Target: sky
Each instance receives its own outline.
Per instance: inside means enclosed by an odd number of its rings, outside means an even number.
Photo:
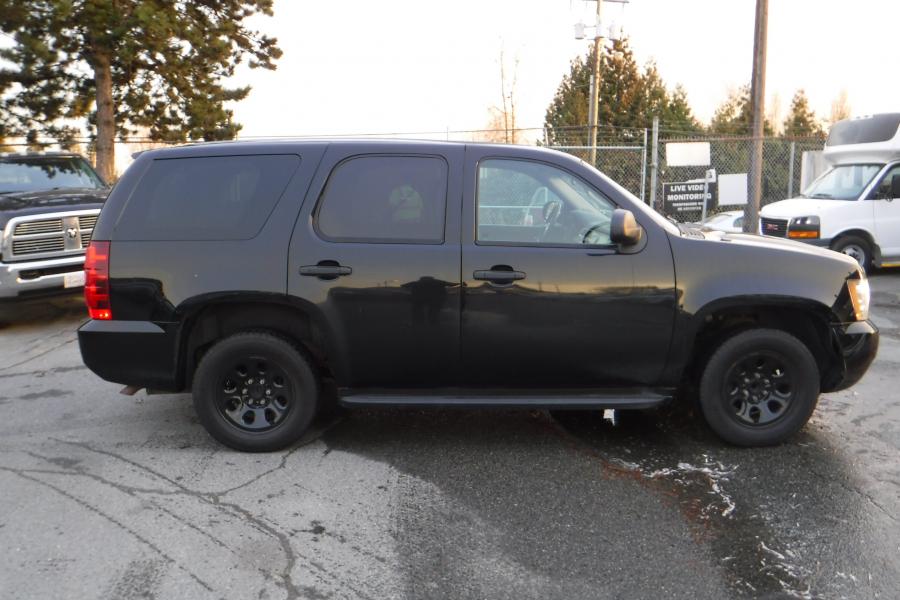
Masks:
[[[433,132],[483,129],[489,122],[489,107],[501,104],[500,55],[505,55],[508,77],[516,70],[517,127],[541,128],[545,111],[572,59],[588,51],[590,42],[573,38],[576,21],[592,22],[596,3],[579,0],[275,0],[274,17],[253,17],[250,25],[277,38],[284,53],[275,72],[240,68],[230,83],[253,86],[249,97],[234,106],[236,118],[244,126],[240,137],[263,136]],[[896,24],[900,22],[900,3],[893,0],[770,0],[766,103],[776,101],[784,117],[795,90],[804,87],[817,114],[827,118],[833,100],[845,88],[854,115],[900,110],[900,80],[891,69],[891,57],[896,55]],[[683,84],[696,115],[706,122],[729,92],[750,80],[755,0],[632,0],[627,4],[603,3],[604,22],[622,25],[640,64],[653,59],[668,85]]]

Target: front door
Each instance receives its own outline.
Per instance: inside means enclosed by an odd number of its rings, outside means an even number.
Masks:
[[[476,386],[590,388],[656,383],[666,363],[673,326],[675,296],[672,256],[665,234],[657,228],[648,231],[644,244],[626,254],[610,243],[610,219],[619,193],[600,178],[589,184],[590,170],[578,175],[565,168],[513,155],[498,155],[487,148],[470,148],[467,154],[464,195],[462,273],[463,282],[462,355],[465,382]]]
[[[881,250],[883,261],[887,263],[900,263],[900,198],[894,198],[891,192],[891,181],[894,175],[900,176],[900,165],[895,165],[887,170],[879,185],[875,189],[873,196],[873,213],[876,238]]]
[[[376,388],[449,386],[457,383],[459,357],[460,287],[459,204],[463,146],[443,145],[425,153],[420,145],[407,148],[390,145],[391,153],[351,153],[347,145],[337,144],[327,151],[297,222],[290,249],[288,291],[295,301],[312,303],[308,308],[329,340],[330,359],[341,387]]]

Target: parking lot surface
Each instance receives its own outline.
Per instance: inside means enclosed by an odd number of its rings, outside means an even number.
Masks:
[[[235,454],[212,441],[198,424],[188,395],[121,396],[119,386],[99,380],[81,364],[74,331],[85,315],[79,297],[0,306],[0,551],[0,598],[651,598],[897,598],[900,579],[900,272],[873,275],[873,319],[883,332],[879,356],[864,380],[851,390],[823,396],[811,423],[792,442],[776,448],[740,449],[722,445],[699,421],[677,407],[658,414],[376,410],[354,411],[322,419],[301,444],[279,454]]]

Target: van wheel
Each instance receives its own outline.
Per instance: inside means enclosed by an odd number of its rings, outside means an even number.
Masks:
[[[849,256],[855,259],[863,270],[867,272],[871,269],[872,259],[872,249],[870,244],[864,239],[857,236],[845,236],[840,238],[832,244],[831,249]]]
[[[778,444],[797,432],[806,424],[815,409],[819,393],[819,371],[814,358],[807,347],[795,337],[783,331],[772,329],[754,329],[737,334],[723,343],[710,358],[702,374],[700,385],[700,406],[707,423],[725,441],[741,446],[762,446]]]
[[[309,363],[293,345],[283,339],[267,333],[251,332],[232,335],[215,344],[204,356],[195,373],[193,388],[193,401],[199,419],[212,437],[223,444],[237,450],[252,452],[265,452],[279,450],[297,441],[305,432],[316,413],[319,396],[318,380]]]

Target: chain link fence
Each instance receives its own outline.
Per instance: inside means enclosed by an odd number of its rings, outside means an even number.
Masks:
[[[672,208],[664,203],[664,184],[686,182],[702,182],[708,169],[715,170],[716,180],[723,175],[749,173],[750,167],[750,156],[754,142],[752,138],[691,137],[687,138],[669,138],[659,141],[658,150],[657,187],[652,196],[655,210],[666,213],[672,213]],[[804,168],[804,153],[822,151],[824,139],[811,138],[794,139],[784,138],[766,138],[763,142],[762,184],[760,206],[792,197],[801,191],[804,175],[807,182],[818,173],[812,172],[814,161],[807,160]],[[710,166],[669,166],[666,160],[667,142],[708,142],[710,151]],[[702,216],[702,208],[698,206],[695,210],[681,211],[673,215],[680,221],[699,221]],[[724,199],[709,210],[708,216],[722,211],[743,209],[743,205],[729,204]]]
[[[693,209],[675,211],[663,201],[665,184],[702,181],[708,169],[714,169],[717,176],[749,172],[749,163],[753,140],[748,137],[729,137],[679,134],[675,132],[660,131],[655,149],[651,130],[642,128],[599,127],[596,147],[591,148],[588,126],[548,129],[537,128],[502,130],[489,129],[457,131],[386,132],[369,134],[356,134],[351,137],[367,137],[448,140],[453,141],[535,144],[569,153],[595,166],[601,171],[658,211],[670,215],[683,222],[697,222],[703,217],[700,202]],[[808,153],[818,153],[823,149],[824,138],[787,138],[773,137],[763,140],[763,174],[761,206],[796,195],[821,169],[821,162],[803,157]],[[667,162],[667,147],[672,142],[705,142],[710,145],[710,166],[670,166]],[[120,175],[130,163],[133,153],[170,144],[144,138],[136,137],[116,141],[116,166]],[[49,150],[62,149],[58,143],[46,140],[27,143],[21,140],[8,140],[0,146],[0,151]],[[94,160],[93,145],[89,138],[72,141],[65,149],[77,151]],[[742,206],[719,203],[711,208],[707,216],[723,211],[742,209]],[[656,184],[653,190],[652,178],[654,149],[657,159]],[[324,138],[343,136],[311,136]]]
[[[698,222],[703,216],[702,204],[698,200],[693,206],[676,208],[664,202],[665,184],[702,183],[709,169],[714,169],[716,176],[749,173],[753,139],[748,137],[689,136],[665,135],[659,138],[655,148],[658,166],[655,189],[651,189],[653,184],[651,175],[654,150],[650,130],[629,129],[601,136],[604,142],[595,148],[593,165],[658,211],[684,222]],[[771,137],[763,140],[763,154],[761,206],[795,196],[807,182],[819,174],[821,162],[806,156],[809,152],[815,155],[821,152],[825,140],[821,138],[793,138]],[[704,142],[709,144],[710,164],[706,166],[670,166],[667,161],[667,143]],[[571,154],[591,163],[592,150],[591,146],[554,143],[547,146]],[[707,216],[729,210],[740,210],[744,206],[722,202],[710,206]],[[567,139],[586,139],[586,135],[573,132]],[[716,197],[717,181],[709,186],[711,194]],[[629,144],[615,143],[624,140],[633,141]]]

